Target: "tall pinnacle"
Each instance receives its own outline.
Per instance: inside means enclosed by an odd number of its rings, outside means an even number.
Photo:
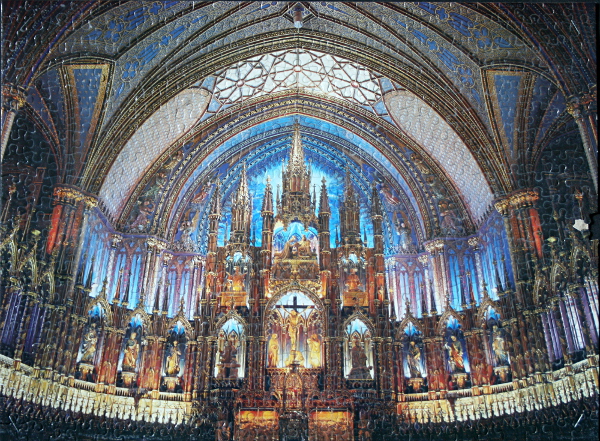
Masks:
[[[271,184],[270,182],[270,178],[267,177],[267,182],[263,199],[262,212],[265,213],[273,213],[273,196]]]
[[[323,176],[321,190],[320,194],[320,198],[319,213],[330,213],[330,210],[329,201],[325,178]]]
[[[293,136],[292,143],[288,165],[288,172],[296,170],[306,170],[304,154],[300,134],[300,125],[296,122],[293,128]]]

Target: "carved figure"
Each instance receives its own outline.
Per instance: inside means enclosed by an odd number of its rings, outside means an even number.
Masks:
[[[82,347],[82,353],[81,362],[92,362],[94,358],[96,352],[98,337],[95,323],[90,326],[89,330],[84,337]]]
[[[421,352],[419,347],[415,341],[411,341],[408,348],[407,353],[407,359],[408,365],[410,372],[411,378],[418,378],[422,377],[421,366]]]
[[[227,279],[227,285],[229,289],[235,292],[240,292],[245,290],[245,279],[246,273],[240,273],[239,266],[234,266],[234,274],[227,273],[228,278]]]
[[[297,349],[297,344],[299,333],[299,329],[304,321],[302,316],[295,309],[291,309],[291,310],[286,320],[287,327],[287,331],[290,338],[291,346],[291,350],[294,351]]]
[[[154,203],[150,200],[144,200],[139,202],[138,208],[139,212],[137,216],[130,225],[130,230],[132,231],[136,230],[141,232],[145,230],[149,222],[148,216],[150,216],[154,209]]]
[[[410,238],[411,230],[405,223],[406,222],[401,221],[397,226],[399,237],[399,247],[403,250],[407,250],[409,246],[410,242]]]
[[[500,332],[497,326],[493,326],[493,334],[494,338],[492,344],[492,348],[494,352],[497,367],[498,366],[509,366],[509,358],[508,353],[506,349],[506,345],[505,341]]]
[[[373,368],[367,366],[367,357],[365,351],[362,347],[360,340],[356,337],[353,342],[353,346],[351,350],[351,364],[352,368],[348,376],[349,379],[370,379],[371,377],[369,370]]]
[[[321,366],[321,343],[317,334],[312,334],[312,335],[308,342],[309,348],[309,362],[312,368],[317,368]]]
[[[296,243],[297,251],[299,257],[308,257],[312,255],[311,243],[306,237],[306,235],[303,235],[301,239],[301,240]]]
[[[177,344],[172,344],[171,352],[167,358],[166,363],[166,367],[165,371],[168,376],[174,376],[178,374],[180,369],[180,357],[181,353],[179,349]]]
[[[360,285],[361,285],[359,276],[356,273],[357,269],[355,268],[351,268],[350,270],[350,274],[347,279],[346,283],[345,283],[348,290],[349,291],[354,291],[359,290]]]
[[[126,343],[125,348],[122,366],[124,371],[135,371],[138,357],[139,353],[139,344],[136,338],[138,334],[135,332],[131,332],[130,336]]]
[[[451,371],[453,373],[465,372],[464,366],[463,353],[462,347],[456,336],[452,335],[450,338],[450,344],[446,343],[444,347],[448,354],[448,358]]]
[[[279,362],[279,345],[278,338],[277,334],[273,333],[270,338],[268,345],[268,362],[267,367],[272,368],[276,368]]]

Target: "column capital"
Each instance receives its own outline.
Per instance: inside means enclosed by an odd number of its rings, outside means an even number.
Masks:
[[[25,104],[26,100],[26,90],[19,86],[12,84],[8,83],[3,85],[2,89],[3,101],[8,110],[17,111]]]
[[[595,108],[597,99],[597,91],[595,85],[590,88],[592,90],[588,93],[583,93],[578,95],[574,95],[569,97],[566,105],[566,109],[568,113],[576,119],[580,118],[586,115],[588,112],[596,110]]]
[[[474,237],[470,237],[467,241],[469,246],[473,248],[476,252],[479,248],[479,246],[481,242],[479,237],[477,236],[472,236]]]
[[[507,216],[511,210],[529,207],[533,207],[539,198],[539,194],[535,191],[527,189],[525,190],[519,190],[512,193],[504,198],[497,200],[494,204],[497,211],[504,216]]]
[[[443,251],[443,249],[445,245],[445,241],[442,239],[434,239],[424,244],[425,249],[428,253],[432,254]]]
[[[86,205],[86,208],[92,208],[98,205],[98,200],[97,196],[85,192],[77,187],[71,186],[58,186],[54,188],[54,204],[61,203],[67,203],[73,205],[77,205],[82,202]]]

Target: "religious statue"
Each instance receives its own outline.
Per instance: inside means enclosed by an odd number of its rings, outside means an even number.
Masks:
[[[303,318],[299,312],[295,309],[291,309],[291,310],[286,320],[287,327],[287,331],[290,338],[291,346],[292,351],[297,349],[297,342],[299,334],[299,329],[303,322]]]
[[[397,227],[398,232],[399,236],[399,247],[403,250],[407,250],[410,244],[411,230],[404,221],[400,221]]]
[[[464,366],[463,353],[461,342],[457,338],[456,336],[452,335],[450,339],[449,345],[448,342],[444,345],[444,349],[447,351],[448,357],[451,373],[465,372]]]
[[[497,366],[509,366],[509,356],[505,346],[506,346],[504,338],[502,336],[500,331],[497,326],[494,326],[492,335],[493,335],[492,349],[493,349]]]
[[[312,368],[319,368],[321,365],[321,343],[317,334],[312,334],[312,335],[308,342],[309,348],[309,362]]]
[[[355,338],[353,342],[353,346],[350,352],[351,360],[351,370],[348,376],[349,379],[372,379],[369,371],[373,367],[367,367],[367,356],[362,346],[359,338]]]
[[[136,338],[138,333],[132,331],[125,345],[124,357],[123,358],[122,367],[124,371],[135,371],[139,352],[139,344]]]
[[[298,259],[307,258],[313,256],[313,252],[311,247],[311,243],[309,239],[307,239],[306,235],[302,235],[302,239],[296,240],[294,236],[286,242],[282,251],[275,256],[279,259]]]
[[[189,252],[194,252],[196,248],[196,245],[192,239],[192,235],[196,229],[198,224],[200,211],[198,209],[191,220],[185,220],[180,224],[181,231],[180,242],[183,250]]]
[[[149,222],[149,217],[154,210],[154,203],[150,200],[144,200],[139,202],[138,207],[138,214],[135,218],[130,224],[129,231],[135,231],[140,232],[144,231],[147,226]]]
[[[273,333],[270,338],[268,345],[268,362],[267,367],[272,368],[276,368],[279,362],[279,345],[278,338],[277,334]]]
[[[299,258],[300,257],[310,257],[312,254],[311,243],[306,237],[306,235],[302,235],[302,236],[301,240],[296,243],[297,250]]]
[[[354,291],[359,290],[360,285],[361,285],[359,276],[356,274],[357,270],[356,268],[351,268],[347,280],[345,284],[349,292],[350,291]]]
[[[88,362],[93,362],[94,357],[96,352],[98,337],[95,322],[90,327],[88,333],[83,337],[81,362],[87,363]]]
[[[291,347],[289,356],[286,362],[287,365],[300,363],[305,360],[303,356],[297,349],[297,344],[299,335],[300,327],[303,324],[304,320],[301,314],[295,309],[291,309],[291,310],[286,320],[287,330],[288,334],[290,338]]]
[[[221,379],[225,378],[230,379],[237,379],[238,373],[237,352],[238,354],[237,343],[235,337],[230,337],[225,346],[223,350],[220,354],[220,367],[218,377]]]
[[[180,357],[181,353],[179,349],[177,344],[173,344],[171,347],[171,351],[166,360],[166,366],[165,371],[168,376],[176,376],[179,372],[180,368],[179,363],[180,365]]]
[[[240,273],[239,266],[234,266],[234,274],[227,273],[227,285],[229,290],[236,292],[240,292],[245,290],[245,279],[246,273]]]
[[[407,359],[408,365],[410,372],[411,378],[418,378],[422,377],[421,366],[421,352],[419,347],[415,341],[411,341],[408,348],[407,353]]]

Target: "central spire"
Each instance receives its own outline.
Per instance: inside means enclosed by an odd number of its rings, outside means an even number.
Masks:
[[[293,128],[293,134],[292,143],[289,160],[287,167],[288,174],[292,174],[296,172],[306,172],[306,168],[304,155],[304,151],[302,145],[300,134],[300,127],[298,122],[295,122]]]
[[[300,126],[298,122],[295,122],[293,127],[292,144],[290,150],[289,159],[287,165],[282,172],[282,190],[281,199],[277,196],[277,213],[276,220],[282,221],[286,229],[291,221],[299,221],[304,224],[305,230],[309,227],[311,223],[316,223],[315,206],[316,201],[311,196],[311,171],[305,162],[305,156],[300,133]]]

